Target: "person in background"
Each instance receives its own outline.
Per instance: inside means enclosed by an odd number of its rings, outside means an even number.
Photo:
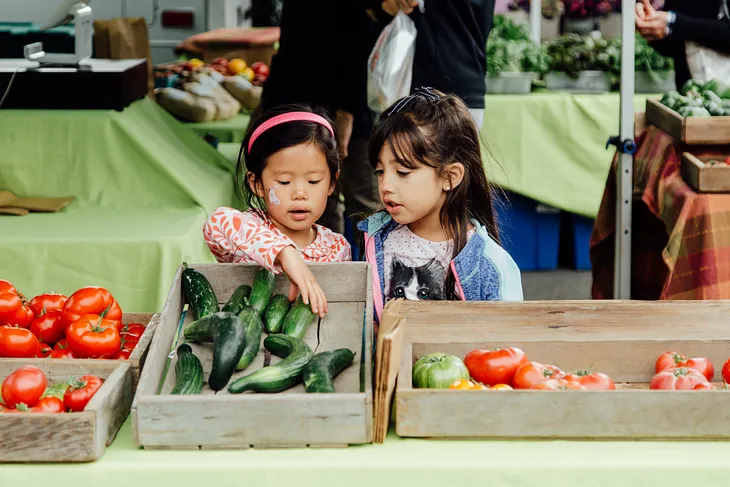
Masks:
[[[678,89],[688,80],[693,78],[688,61],[686,42],[694,42],[701,46],[723,53],[730,53],[730,21],[726,15],[721,15],[725,5],[725,0],[667,0],[661,10],[654,9],[649,0],[640,0],[636,6],[636,29],[660,54],[674,58],[676,82]]]
[[[387,0],[382,3],[382,9],[390,15],[395,15],[399,9],[410,15],[417,28],[416,47],[413,71],[412,87],[430,86],[440,91],[457,95],[465,102],[479,129],[483,125],[486,89],[485,78],[487,68],[486,55],[486,44],[492,25],[495,6],[495,0],[425,0],[423,13],[418,7],[418,0]]]
[[[259,113],[286,104],[304,104],[325,109],[334,122],[343,163],[339,186],[345,197],[345,212],[348,216],[371,214],[379,208],[377,185],[367,157],[367,141],[374,122],[374,116],[367,106],[367,61],[382,26],[366,13],[367,9],[380,8],[379,0],[284,0],[282,10],[280,47],[272,62],[270,75],[264,87]],[[339,194],[335,193],[320,223],[339,233],[344,231],[343,211],[339,201]]]

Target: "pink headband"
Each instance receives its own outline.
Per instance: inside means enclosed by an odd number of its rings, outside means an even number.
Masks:
[[[248,152],[250,153],[253,144],[258,137],[267,130],[273,127],[287,122],[306,121],[317,123],[327,128],[334,138],[334,130],[328,121],[323,117],[314,113],[308,112],[289,112],[273,117],[262,124],[255,130],[250,138],[248,146]]]

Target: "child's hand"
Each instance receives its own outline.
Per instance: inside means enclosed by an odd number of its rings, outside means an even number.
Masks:
[[[291,282],[289,294],[289,300],[294,301],[299,293],[301,293],[303,302],[310,305],[313,312],[323,318],[328,311],[326,298],[323,292],[311,271],[300,256],[294,247],[289,246],[280,252],[277,257],[278,262],[288,277]]]

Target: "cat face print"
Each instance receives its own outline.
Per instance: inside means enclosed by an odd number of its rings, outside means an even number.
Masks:
[[[390,299],[403,298],[409,300],[445,300],[444,288],[445,270],[442,264],[436,258],[432,259],[424,265],[416,267],[410,267],[405,264],[394,256],[391,266]]]

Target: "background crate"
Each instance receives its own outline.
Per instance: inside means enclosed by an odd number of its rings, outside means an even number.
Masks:
[[[726,318],[730,306],[729,302],[636,302],[604,301],[566,302],[485,303],[403,303],[397,316],[406,319],[406,344],[402,353],[396,396],[396,431],[400,436],[423,437],[645,439],[670,438],[730,438],[730,395],[716,391],[648,391],[657,356],[670,349],[689,355],[708,357],[716,366],[715,381],[721,381],[720,369],[730,354],[730,326]],[[412,364],[417,357],[435,351],[452,353],[462,358],[474,348],[515,346],[523,349],[530,360],[557,365],[567,372],[587,368],[609,374],[617,384],[617,391],[581,391],[551,392],[522,390],[514,391],[461,391],[412,389]]]
[[[659,100],[647,99],[646,104],[646,120],[648,124],[655,126],[676,139],[687,144],[706,145],[717,145],[730,143],[730,117],[726,116],[698,117],[683,117],[677,112],[662,104]]]
[[[206,385],[201,395],[187,396],[169,396],[175,380],[174,371],[175,359],[169,360],[170,352],[183,342],[182,330],[192,319],[186,312],[181,326],[184,302],[180,286],[182,269],[178,270],[160,318],[159,326],[152,343],[147,364],[142,374],[132,413],[135,442],[148,449],[226,449],[256,447],[340,446],[372,442],[372,313],[371,274],[366,263],[344,263],[311,265],[312,270],[328,299],[329,312],[319,327],[314,322],[304,339],[314,351],[317,347],[319,332],[319,352],[346,347],[356,352],[356,362],[335,379],[335,394],[305,394],[301,385],[279,394],[263,394],[249,393],[230,395],[225,389],[215,394]],[[243,264],[191,265],[208,278],[220,303],[225,303],[238,285],[252,282],[258,266]],[[207,345],[190,344],[201,360],[207,379],[211,366],[211,348]],[[251,373],[263,364],[263,347],[256,361],[243,372],[237,372],[231,380]],[[290,282],[283,276],[277,276],[276,293],[286,293]],[[279,359],[272,356],[272,365]]]
[[[507,193],[506,198],[500,196],[496,203],[496,214],[500,235],[501,244],[513,258],[521,271],[548,270],[555,270],[558,266],[558,256],[560,232],[560,215],[558,210],[541,204],[533,200],[515,193]]]
[[[730,193],[730,167],[725,164],[707,165],[712,160],[716,160],[722,162],[729,156],[725,155],[710,155],[696,156],[688,152],[682,153],[681,174],[685,182],[696,191],[700,193]]]
[[[0,462],[88,462],[98,460],[104,453],[106,446],[110,445],[130,411],[133,396],[131,366],[127,363],[117,363],[113,361],[83,361],[45,360],[32,364],[42,369],[51,384],[67,381],[71,377],[77,377],[90,374],[104,378],[105,382],[88,404],[83,412],[50,414],[46,413],[0,413]],[[0,381],[22,366],[29,364],[27,360],[17,359],[13,361],[0,361]]]

